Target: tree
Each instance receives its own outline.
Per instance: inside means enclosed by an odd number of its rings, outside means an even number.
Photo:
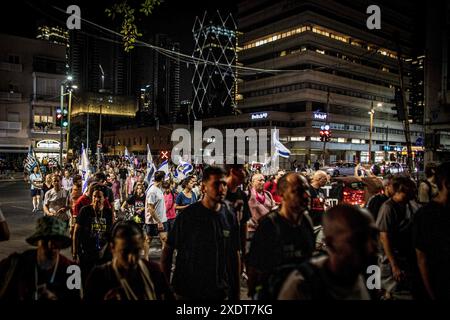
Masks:
[[[124,50],[127,52],[134,48],[134,45],[137,39],[143,35],[138,30],[136,22],[137,15],[136,10],[139,5],[140,7],[137,13],[141,13],[146,16],[149,16],[152,12],[161,2],[161,0],[120,0],[120,2],[116,3],[110,8],[105,9],[106,14],[113,20],[118,19],[120,20],[121,28],[120,33],[122,36],[124,44]]]

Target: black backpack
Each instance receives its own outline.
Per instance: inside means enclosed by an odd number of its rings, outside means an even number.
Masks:
[[[308,261],[300,264],[289,264],[281,266],[273,270],[273,271],[268,277],[257,295],[257,300],[270,301],[277,300],[282,287],[288,276],[294,271],[298,271],[304,279],[302,282],[302,292],[306,293],[306,299],[317,300],[329,300],[332,298],[327,293],[326,285],[319,274],[318,269],[315,265]]]
[[[276,300],[284,282],[292,271],[297,270],[303,275],[307,283],[311,282],[311,290],[319,292],[322,291],[315,287],[322,284],[316,278],[317,276],[316,267],[307,261],[302,263],[286,264],[274,268],[263,281],[262,286],[257,289],[257,294],[256,299],[258,300],[271,301]],[[280,227],[278,225],[275,221],[276,211],[272,211],[267,216],[272,222],[276,231],[277,237],[279,237],[281,233]],[[315,235],[314,227],[311,219],[307,214],[304,217]]]

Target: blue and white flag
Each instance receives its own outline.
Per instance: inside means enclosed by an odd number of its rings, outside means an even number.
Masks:
[[[193,171],[194,168],[193,168],[192,164],[181,159],[181,156],[179,159],[179,164],[176,169],[174,173],[174,177],[179,181],[183,180],[184,178],[188,176],[189,173]]]
[[[169,164],[168,160],[165,160],[165,161],[161,163],[157,170],[158,171],[162,171],[166,173],[166,177],[168,176],[170,171],[169,168]]]
[[[128,150],[127,147],[125,147],[124,154],[125,159],[129,161],[130,161],[131,158]]]
[[[144,182],[145,181],[149,186],[153,180],[154,173],[156,172],[156,169],[154,164],[153,161],[149,145],[147,145],[147,156],[146,160],[147,162],[147,166],[145,178]]]
[[[82,193],[86,192],[86,191],[88,187],[88,183],[90,172],[89,166],[90,168],[88,153],[87,155],[87,151],[84,147],[84,144],[82,144],[81,159],[80,169],[79,171],[82,178]]]
[[[272,138],[275,149],[277,155],[284,158],[289,158],[290,154],[291,154],[290,150],[285,147],[279,140],[278,138],[278,134],[279,130],[275,129],[273,132]]]
[[[169,174],[170,170],[169,169],[169,165],[168,160],[165,160],[164,162],[160,164],[160,165],[152,174],[151,179],[148,185],[146,192],[147,195],[148,191],[154,183],[154,173],[157,171],[161,171],[165,172],[165,180],[168,180],[170,176]],[[153,163],[151,167],[155,168]]]
[[[34,156],[32,146],[30,145],[27,157],[25,160],[24,167],[27,171],[31,173],[34,168],[34,167],[38,166],[38,162],[36,158]]]

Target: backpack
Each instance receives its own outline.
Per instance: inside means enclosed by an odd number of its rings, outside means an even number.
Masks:
[[[276,268],[267,279],[261,290],[257,293],[257,300],[269,301],[277,300],[282,287],[288,276],[294,271],[298,271],[304,279],[302,282],[302,291],[310,294],[306,296],[312,300],[329,300],[331,297],[327,293],[326,286],[322,278],[320,277],[317,266],[308,261],[300,264],[288,264]]]
[[[317,268],[307,261],[302,263],[286,264],[277,267],[272,270],[262,284],[257,290],[257,300],[276,300],[283,284],[286,279],[293,270],[298,270],[304,275],[305,279],[313,278],[316,274],[316,270]],[[276,211],[271,211],[267,216],[272,222],[275,228],[276,232],[277,238],[281,235],[281,230],[279,226],[275,221]],[[311,219],[308,215],[304,215],[304,217],[311,228],[315,236],[314,228],[313,223]],[[320,282],[316,281],[312,281],[314,286]]]

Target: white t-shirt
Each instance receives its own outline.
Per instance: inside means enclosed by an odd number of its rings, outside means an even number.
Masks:
[[[158,186],[152,185],[148,191],[146,196],[145,209],[145,224],[155,224],[157,223],[148,211],[148,204],[152,204],[155,208],[155,210],[162,224],[167,221],[166,210],[165,206],[164,195],[162,191]]]
[[[39,173],[32,173],[29,178],[31,183],[31,190],[37,189],[41,189],[34,186],[33,182],[37,184],[41,184],[42,186],[43,180],[42,175]]]

